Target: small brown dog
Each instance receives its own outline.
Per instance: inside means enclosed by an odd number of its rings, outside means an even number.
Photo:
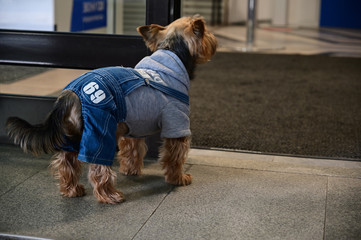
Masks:
[[[155,24],[138,27],[137,31],[142,35],[148,48],[154,53],[140,61],[134,69],[118,67],[113,67],[98,69],[85,74],[74,80],[66,87],[58,98],[51,113],[43,124],[31,125],[20,118],[12,117],[7,120],[7,130],[9,135],[24,151],[35,154],[57,152],[51,164],[54,173],[59,180],[61,194],[68,197],[76,197],[85,195],[84,185],[79,184],[81,161],[90,163],[88,178],[93,187],[93,192],[99,202],[112,204],[124,201],[124,195],[114,187],[116,174],[111,167],[117,144],[119,149],[120,172],[129,175],[140,175],[146,150],[144,137],[160,131],[164,141],[160,151],[160,160],[165,171],[165,181],[175,185],[189,185],[192,180],[192,175],[183,173],[183,165],[187,157],[190,144],[188,88],[196,64],[206,63],[215,54],[217,43],[216,38],[207,30],[203,19],[199,17],[183,17],[164,27]]]

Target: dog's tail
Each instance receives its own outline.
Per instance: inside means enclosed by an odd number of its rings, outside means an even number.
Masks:
[[[64,95],[63,93],[56,101],[52,110],[49,114],[44,123],[35,125],[32,125],[26,121],[17,117],[11,117],[7,119],[6,126],[7,132],[9,137],[26,152],[30,152],[36,155],[43,153],[49,153],[59,151],[59,147],[64,146],[65,138],[68,132],[66,128],[66,118],[68,118],[71,111],[72,106],[77,105],[79,100],[74,97],[70,98],[66,96],[69,95],[70,91],[66,91]]]

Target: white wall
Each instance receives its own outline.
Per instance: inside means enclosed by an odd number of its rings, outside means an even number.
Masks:
[[[6,29],[23,30],[33,30],[50,31],[54,30],[54,9],[53,0],[38,0],[34,1],[24,0],[0,0],[0,28]]]
[[[246,21],[247,17],[247,7],[248,5],[246,0],[225,0],[228,4],[228,22],[231,23],[243,22]]]
[[[62,32],[68,32],[70,31],[71,21],[71,17],[73,2],[72,0],[55,0],[55,5],[54,9],[55,17],[55,22],[57,29],[57,31]]]
[[[272,8],[273,13],[272,20],[272,25],[277,26],[287,26],[288,24],[288,13],[289,1],[287,0],[274,0],[274,4]]]
[[[304,27],[319,27],[320,9],[320,0],[257,0],[257,19],[260,21],[268,21],[277,26]],[[228,23],[242,22],[246,22],[247,18],[248,0],[225,0],[228,1]]]
[[[288,0],[289,2],[288,13],[288,22],[289,26],[296,27],[319,27],[320,11],[320,4],[321,4],[320,0]]]

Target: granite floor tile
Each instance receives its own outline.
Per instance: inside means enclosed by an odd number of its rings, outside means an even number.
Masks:
[[[22,184],[18,186],[0,199],[1,210],[0,211],[0,232],[5,233],[21,235],[41,237],[55,239],[131,239],[162,201],[172,187],[165,183],[162,177],[157,177],[145,175],[139,178],[135,181],[125,179],[118,181],[118,185],[122,185],[121,189],[127,198],[127,202],[116,205],[106,205],[97,203],[91,192],[91,188],[87,183],[86,188],[87,195],[85,197],[68,199],[60,196],[53,180],[49,180],[48,172],[41,172]]]
[[[174,189],[137,235],[135,239],[169,239],[170,235],[174,239],[322,239],[323,235],[327,177],[258,171],[193,165],[189,172],[193,174],[194,180],[191,186]]]
[[[38,172],[48,168],[50,161],[49,162],[50,155],[45,155],[38,158],[32,156],[28,154],[23,153],[19,148],[9,145],[0,145],[0,165],[1,163],[0,172],[0,196],[19,184],[20,184]]]
[[[339,161],[317,163],[324,160],[301,159],[275,156],[267,156],[232,154],[211,151],[204,153],[192,151],[185,169],[193,175],[193,184],[185,187],[175,187],[165,183],[160,165],[151,161],[145,163],[144,174],[138,177],[128,177],[118,174],[117,187],[125,194],[127,202],[117,205],[98,204],[92,193],[92,188],[87,180],[87,164],[85,164],[81,181],[85,186],[87,195],[80,198],[65,198],[60,196],[56,182],[48,169],[50,155],[37,158],[22,153],[20,149],[12,146],[0,145],[0,234],[12,234],[57,239],[241,239],[358,239],[361,234],[361,183],[359,163]],[[115,163],[114,170],[119,166]]]
[[[336,239],[338,240],[345,239],[349,240],[354,239],[361,239],[361,179],[341,178],[329,178],[328,187],[326,221],[325,234],[325,239]]]
[[[116,205],[106,205],[98,203],[92,193],[92,188],[87,181],[86,165],[81,180],[85,186],[87,195],[80,198],[67,198],[60,196],[56,181],[50,173],[46,166],[39,169],[37,162],[32,160],[27,166],[22,166],[21,172],[25,172],[28,168],[34,171],[16,184],[6,187],[4,178],[13,178],[20,174],[0,175],[2,189],[8,189],[0,198],[0,233],[39,237],[55,239],[130,239],[134,236],[166,196],[174,187],[165,183],[161,167],[156,163],[146,163],[143,176],[135,177],[128,177],[118,174],[117,186],[125,195],[127,202]],[[3,165],[3,158],[1,162],[2,172],[13,171],[7,164]],[[21,163],[24,159],[15,156],[11,159],[14,164]],[[2,157],[5,151],[1,151]],[[42,162],[48,162],[42,158]]]

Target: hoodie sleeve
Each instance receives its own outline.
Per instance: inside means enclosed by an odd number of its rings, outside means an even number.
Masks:
[[[162,112],[161,123],[160,122],[161,128],[161,138],[177,138],[189,136],[191,135],[190,126],[189,111],[189,107],[185,104],[176,101],[172,101],[164,108]]]

